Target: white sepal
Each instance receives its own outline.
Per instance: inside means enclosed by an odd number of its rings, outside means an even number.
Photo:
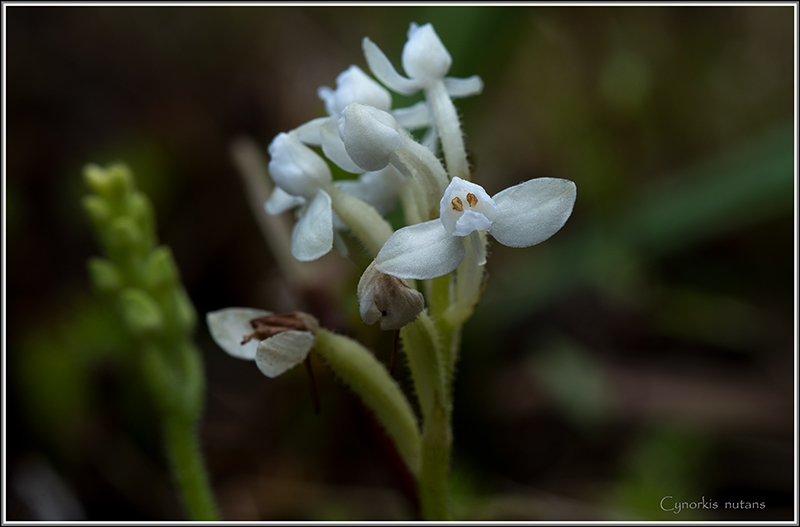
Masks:
[[[465,256],[464,240],[447,232],[439,218],[400,229],[391,235],[377,254],[375,268],[384,273],[404,279],[430,279],[445,275],[456,269]]]
[[[570,180],[554,178],[538,178],[527,181],[504,190],[493,196],[497,209],[497,214],[489,233],[501,244],[511,247],[528,247],[542,242],[557,232],[565,223],[571,214],[576,197],[576,184]]]
[[[402,53],[402,64],[405,71],[412,79],[430,82],[444,79],[452,64],[452,58],[430,23],[420,26],[412,22],[408,32],[408,39],[404,46]]]
[[[309,331],[288,330],[275,335],[258,343],[255,358],[256,365],[265,376],[272,378],[276,377],[302,362],[307,357],[315,342],[315,335]]]
[[[286,192],[293,195],[311,198],[319,188],[331,181],[332,177],[328,166],[323,159],[294,136],[284,133],[279,133],[269,145],[269,152],[271,157],[268,168],[273,181]]]
[[[209,331],[215,343],[227,353],[233,357],[245,360],[252,360],[256,357],[258,340],[251,340],[242,345],[241,342],[246,335],[251,334],[254,330],[249,321],[257,318],[273,314],[264,310],[249,308],[226,308],[216,311],[207,313],[206,320]]]
[[[284,190],[277,186],[275,186],[268,200],[265,202],[264,207],[266,212],[271,215],[277,215],[296,207],[303,205],[306,201],[304,198],[288,194]]]
[[[430,107],[426,101],[421,101],[409,107],[395,109],[391,113],[400,125],[409,130],[413,130],[430,126],[432,125],[432,117]]]
[[[291,253],[298,261],[310,261],[315,260],[326,254],[331,250],[333,242],[333,227],[331,199],[327,192],[320,189],[310,202],[305,212],[294,225],[291,240]]]
[[[390,159],[390,154],[403,146],[403,139],[398,130],[398,125],[395,119],[388,113],[373,107],[351,102],[343,111],[338,124],[339,132],[347,153],[352,160],[361,168],[368,171],[376,171],[388,166]]]
[[[330,121],[330,117],[320,117],[303,124],[290,131],[289,134],[304,143],[308,145],[318,146],[321,145],[321,138],[320,134],[321,128],[326,122]]]
[[[415,80],[404,77],[397,72],[389,60],[376,44],[373,43],[369,38],[365,37],[362,42],[362,46],[367,63],[375,77],[386,86],[398,93],[406,95],[410,95],[420,90],[422,85]]]
[[[481,93],[483,89],[483,81],[478,75],[474,75],[467,78],[460,78],[448,77],[444,79],[445,87],[448,94],[452,98],[462,98],[477,95]]]

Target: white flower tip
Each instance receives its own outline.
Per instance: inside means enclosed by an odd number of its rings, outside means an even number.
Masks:
[[[355,65],[351,65],[348,69],[338,75],[336,79],[337,89],[333,90],[327,87],[321,87],[318,91],[319,97],[325,102],[326,110],[331,117],[338,117],[343,109],[350,103],[355,102],[375,107],[388,112],[391,108],[391,96],[389,92]]]
[[[407,74],[414,79],[437,80],[444,79],[452,64],[452,58],[430,23],[420,26],[412,22],[408,32],[408,39],[402,51],[402,64]]]
[[[351,103],[343,111],[338,123],[339,133],[349,157],[361,168],[368,171],[377,171],[389,165],[391,153],[403,146],[403,139],[397,129],[398,125],[395,119],[388,113],[371,106],[364,105],[357,103]]]

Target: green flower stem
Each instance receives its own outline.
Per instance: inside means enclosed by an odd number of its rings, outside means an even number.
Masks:
[[[377,360],[373,354],[359,343],[351,339],[321,328],[316,331],[316,349],[336,374],[359,395],[362,400],[375,414],[388,433],[412,474],[418,476],[420,472],[420,456],[421,446],[420,435],[416,417],[408,401],[398,385],[383,365]]]
[[[438,393],[434,397],[433,405],[426,421],[422,439],[422,467],[418,480],[418,484],[422,517],[426,520],[433,521],[440,521],[452,519],[449,503],[448,490],[448,476],[452,438],[450,412]]]
[[[404,350],[407,355],[415,388],[424,419],[424,429],[422,439],[422,464],[418,479],[418,487],[423,518],[427,520],[446,520],[450,518],[448,503],[448,486],[447,479],[452,438],[448,389],[449,379],[446,379],[445,357],[439,334],[431,317],[423,312],[415,320],[400,330]]]
[[[469,180],[470,176],[460,122],[454,105],[447,91],[443,80],[432,84],[425,89],[425,96],[431,107],[437,129],[439,133],[448,173],[453,177],[459,177],[465,180]]]
[[[350,228],[355,235],[360,239],[369,253],[374,258],[386,240],[393,232],[391,225],[370,205],[359,199],[346,193],[331,183],[325,189],[331,197],[333,210]]]
[[[191,521],[216,521],[220,519],[214,504],[214,499],[208,479],[198,442],[195,423],[173,418],[165,421],[165,432],[168,454],[171,464],[173,476],[181,493],[182,500]]]

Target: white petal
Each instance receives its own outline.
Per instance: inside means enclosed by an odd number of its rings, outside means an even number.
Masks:
[[[275,335],[258,343],[257,350],[255,357],[256,364],[261,372],[267,377],[274,378],[302,362],[307,356],[314,344],[315,340],[314,334],[309,331],[302,331],[290,330]]]
[[[464,239],[448,234],[439,218],[400,229],[391,235],[377,255],[375,268],[381,272],[405,279],[430,279],[445,275],[454,270],[465,257]]]
[[[397,129],[398,125],[395,119],[388,113],[373,107],[351,102],[343,111],[338,124],[339,132],[347,153],[356,164],[367,171],[376,171],[386,167],[389,163],[391,153],[403,146],[403,139]]]
[[[391,112],[399,124],[405,128],[411,130],[431,126],[432,118],[428,103],[425,101],[421,101],[409,107],[396,109]]]
[[[266,212],[271,215],[277,215],[296,207],[303,205],[306,201],[304,198],[290,195],[277,186],[275,186],[268,200],[265,202],[264,207]]]
[[[492,197],[497,205],[497,214],[489,232],[498,242],[511,247],[528,247],[542,242],[557,232],[565,223],[571,214],[576,197],[576,185],[570,180],[554,178],[537,178],[506,189]]]
[[[353,65],[337,76],[336,82],[337,86],[336,91],[326,87],[319,88],[318,94],[325,103],[326,109],[330,116],[338,118],[341,112],[349,103],[356,102],[375,107],[388,112],[391,108],[391,95],[386,89],[364,73],[361,69]]]
[[[444,79],[445,87],[447,92],[451,98],[462,98],[480,94],[483,89],[483,81],[478,75],[474,75],[467,78],[460,78],[448,77]]]
[[[273,313],[264,310],[248,308],[227,308],[207,313],[206,320],[211,336],[218,346],[230,355],[239,359],[254,360],[259,340],[252,339],[242,346],[241,342],[245,336],[251,334],[254,330],[249,321],[259,317],[271,315]]]
[[[307,146],[294,136],[284,133],[279,133],[273,140],[269,146],[269,152],[271,157],[268,168],[274,182],[289,194],[311,198],[319,188],[332,180],[331,172],[323,159]]]
[[[432,81],[444,79],[452,64],[452,58],[430,23],[420,26],[412,22],[408,34],[408,39],[402,51],[402,64],[407,74],[413,79],[423,79],[427,81]]]
[[[397,72],[389,60],[376,44],[373,43],[369,38],[365,37],[362,42],[362,46],[367,63],[375,77],[386,86],[398,93],[406,95],[411,95],[421,89],[421,84],[415,81],[402,76]]]
[[[302,217],[297,221],[292,231],[291,252],[296,259],[302,261],[310,261],[315,260],[326,254],[331,250],[333,242],[333,226],[331,202],[330,196],[320,189],[311,201]]]
[[[339,133],[337,120],[334,118],[328,118],[326,123],[321,128],[321,144],[323,152],[331,161],[344,170],[351,173],[360,174],[366,171],[355,164],[348,154]]]
[[[301,125],[288,133],[307,145],[319,146],[321,143],[320,130],[323,124],[329,121],[330,117],[320,117]]]

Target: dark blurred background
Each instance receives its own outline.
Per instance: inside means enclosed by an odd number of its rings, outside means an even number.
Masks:
[[[124,352],[129,345],[120,322],[87,280],[86,259],[101,253],[80,204],[84,164],[125,161],[155,205],[161,242],[171,247],[199,314],[229,306],[310,310],[339,331],[360,339],[388,362],[392,336],[360,322],[354,290],[365,257],[353,245],[350,260],[333,253],[306,267],[313,293],[303,302],[285,279],[260,231],[229,149],[234,138],[250,137],[264,153],[273,136],[325,113],[315,91],[353,63],[367,70],[359,43],[367,35],[398,65],[408,24],[432,22],[453,57],[452,76],[481,75],[485,92],[458,102],[475,178],[491,194],[533,177],[563,177],[577,182],[578,198],[571,220],[552,240],[528,250],[491,246],[487,294],[465,329],[455,394],[452,486],[455,517],[464,520],[792,520],[795,513],[794,224],[795,6],[737,7],[69,7],[6,5],[6,224],[7,228],[6,513],[7,520],[182,520],[169,478],[153,411]],[[416,520],[413,488],[385,436],[364,406],[314,357],[323,412],[315,416],[303,367],[269,380],[250,363],[233,359],[215,346],[202,322],[195,333],[207,367],[207,404],[201,427],[203,447],[225,520]],[[408,371],[401,366],[394,375],[408,389]],[[676,502],[696,505],[667,512]]]

